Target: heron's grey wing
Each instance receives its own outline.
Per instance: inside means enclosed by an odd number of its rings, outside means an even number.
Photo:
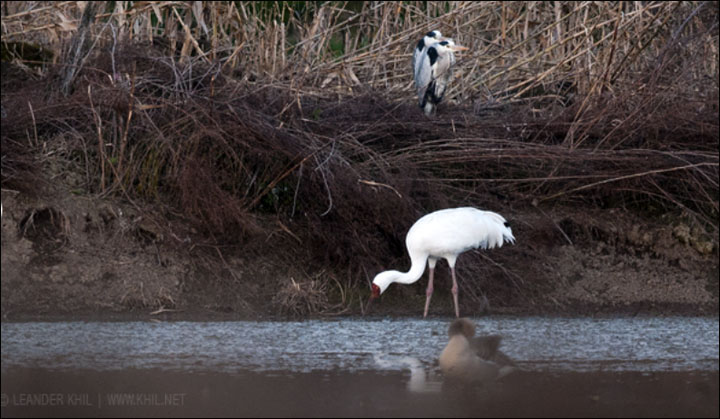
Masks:
[[[442,98],[444,94],[450,79],[453,65],[455,61],[454,55],[450,51],[448,53],[438,59],[433,67],[432,78],[436,81],[435,86],[435,96],[439,102]]]
[[[413,66],[413,75],[415,78],[417,73],[419,64],[418,62],[423,53],[426,48],[423,37],[418,42],[413,49],[412,68]]]
[[[423,51],[422,50],[418,50],[417,46],[413,51],[412,63],[413,73],[413,77],[416,79],[419,66],[419,60],[422,55]]]
[[[432,69],[429,58],[427,54],[427,47],[419,56],[419,58],[417,62],[418,68],[415,74],[415,83],[420,106],[424,106],[425,97],[427,89],[431,83],[432,79]]]

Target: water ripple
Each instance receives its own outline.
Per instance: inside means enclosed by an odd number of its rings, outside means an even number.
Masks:
[[[232,372],[245,370],[266,371],[288,370],[298,372],[321,371],[340,369],[349,371],[403,369],[402,363],[377,364],[376,357],[414,357],[429,366],[434,364],[446,341],[447,320],[384,319],[380,320],[337,319],[285,322],[50,322],[2,323],[2,368],[25,367],[108,370],[156,368],[170,370]],[[695,317],[620,318],[486,317],[476,320],[479,333],[502,334],[502,349],[524,368],[537,370],[610,371],[651,371],[718,370],[718,318]]]

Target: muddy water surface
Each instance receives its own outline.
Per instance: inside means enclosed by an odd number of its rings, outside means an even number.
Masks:
[[[492,416],[501,415],[558,416],[718,416],[718,318],[666,317],[606,318],[488,317],[476,320],[478,332],[503,335],[502,350],[518,362],[520,370],[495,383],[469,388],[446,388],[435,362],[445,343],[448,319],[347,319],[294,322],[28,322],[2,323],[2,416],[65,415],[94,416],[256,415],[373,416]]]

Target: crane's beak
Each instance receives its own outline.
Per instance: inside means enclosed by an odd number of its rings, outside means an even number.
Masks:
[[[371,296],[368,300],[366,305],[365,306],[362,311],[363,311],[362,315],[364,316],[368,314],[370,307],[372,303],[375,298]]]
[[[369,311],[370,306],[373,301],[374,300],[380,296],[380,289],[377,285],[373,284],[371,286],[371,294],[366,305],[363,310],[363,315],[366,315]]]

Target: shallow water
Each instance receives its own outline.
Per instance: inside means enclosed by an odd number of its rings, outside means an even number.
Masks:
[[[331,371],[399,371],[408,369],[407,358],[419,360],[422,366],[432,367],[446,342],[447,319],[338,319],[294,322],[244,321],[200,322],[23,322],[2,324],[2,371],[12,368],[40,368],[54,370],[78,370],[112,371],[131,368],[173,371],[231,373],[242,371],[297,373]],[[501,349],[515,360],[522,369],[536,371],[717,371],[719,366],[718,317],[652,317],[590,318],[530,317],[484,317],[474,320],[478,325],[478,334],[499,334],[503,336]]]

